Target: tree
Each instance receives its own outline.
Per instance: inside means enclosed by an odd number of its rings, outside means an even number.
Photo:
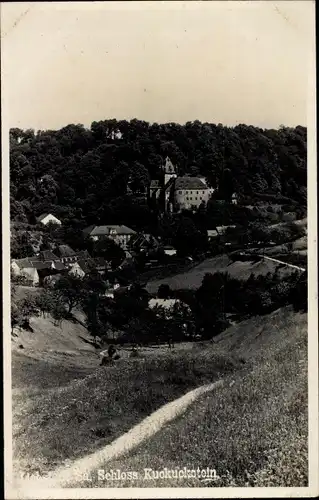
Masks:
[[[105,238],[101,238],[94,244],[92,252],[93,256],[99,257],[103,257],[107,262],[111,262],[111,265],[114,270],[117,267],[122,263],[125,258],[125,254],[124,250],[111,239],[106,237]]]
[[[165,299],[169,298],[171,293],[171,290],[169,285],[167,284],[161,284],[158,289],[158,294],[157,292],[158,298]]]
[[[19,232],[17,233],[12,233],[11,238],[11,257],[19,259],[22,258],[30,257],[34,256],[34,251],[33,247],[31,243],[31,238],[29,232]]]
[[[62,277],[56,282],[54,286],[54,290],[59,299],[62,303],[67,305],[69,315],[75,307],[80,304],[83,298],[83,281],[80,277],[72,275],[67,275],[69,276]]]
[[[109,219],[118,219],[117,223],[130,225],[132,221],[141,226],[150,217],[145,207],[139,208],[144,189],[148,187],[149,179],[160,179],[163,160],[167,154],[178,167],[180,176],[186,173],[205,177],[211,186],[217,188],[217,197],[229,202],[233,191],[253,197],[255,193],[287,197],[305,208],[307,197],[307,129],[301,126],[266,130],[242,124],[232,127],[196,121],[182,125],[174,123],[150,124],[141,120],[110,120],[94,121],[89,129],[77,124],[70,124],[58,130],[33,131],[17,129],[10,129],[10,173],[11,217],[15,220],[32,222],[35,216],[45,212],[52,212],[60,215],[63,220],[79,220],[82,227]],[[125,194],[130,183],[131,197]],[[130,206],[127,198],[131,198]]]

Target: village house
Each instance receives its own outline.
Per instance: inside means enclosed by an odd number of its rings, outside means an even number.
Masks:
[[[76,252],[68,245],[60,245],[54,249],[55,252],[59,258],[62,263],[67,267],[69,267],[74,263],[80,260],[83,260],[91,258],[91,257],[87,250]]]
[[[32,257],[21,259],[16,259],[12,261],[11,265],[11,269],[14,276],[19,276],[25,278],[30,285],[35,286],[42,286],[45,278],[49,276],[56,275],[64,274],[66,271],[66,269],[62,262],[50,260],[42,260],[38,257]]]
[[[38,217],[36,219],[38,223],[43,223],[41,224],[46,225],[50,223],[60,225],[62,224],[61,220],[60,220],[52,214],[50,213],[45,213],[43,214],[42,214]]]
[[[110,265],[104,258],[100,257],[93,258],[89,257],[90,258],[84,258],[70,264],[68,271],[70,275],[81,277],[81,278],[93,271],[97,271],[100,274],[102,274],[109,270],[110,270]]]
[[[105,237],[113,240],[113,241],[124,249],[127,249],[128,243],[133,236],[136,235],[136,231],[124,225],[105,225],[101,226],[93,225],[83,230],[83,234],[91,238],[95,241]]]
[[[167,157],[162,168],[162,175],[160,180],[152,180],[150,184],[149,193],[150,202],[157,201],[162,209],[169,212],[179,212],[184,209],[195,210],[203,203],[207,203],[215,189],[208,187],[205,178],[201,177],[183,176],[178,176],[177,168],[173,164],[169,158]]]

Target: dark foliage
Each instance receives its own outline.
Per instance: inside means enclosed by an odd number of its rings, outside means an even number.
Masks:
[[[69,125],[59,130],[38,131],[14,129],[10,130],[10,159],[11,219],[23,223],[35,223],[37,216],[45,212],[52,212],[63,221],[64,226],[81,227],[95,223],[128,224],[135,228],[150,228],[156,225],[157,215],[148,207],[146,194],[150,179],[159,178],[163,161],[167,154],[177,166],[180,174],[200,175],[206,177],[211,186],[218,187],[215,198],[229,201],[233,191],[250,198],[267,197],[272,200],[282,199],[289,204],[292,200],[299,205],[306,206],[306,189],[307,175],[306,154],[307,148],[306,129],[302,127],[265,130],[256,127],[243,125],[229,127],[196,121],[180,125],[175,123],[153,124],[134,119],[130,121],[106,120],[92,123],[91,128],[86,130],[82,125]],[[242,220],[245,215],[238,212],[238,217]],[[23,253],[28,254],[27,245]],[[81,238],[76,246],[81,246]]]

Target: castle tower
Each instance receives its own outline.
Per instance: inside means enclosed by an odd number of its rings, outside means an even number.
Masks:
[[[166,186],[166,185],[171,178],[176,178],[177,176],[177,170],[176,168],[173,164],[168,156],[167,156],[165,160],[165,165],[163,165],[164,177],[164,186]]]

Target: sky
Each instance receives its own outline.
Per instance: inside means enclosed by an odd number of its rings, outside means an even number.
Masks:
[[[309,63],[314,56],[314,2],[305,0],[273,2],[269,1],[143,2],[123,2],[1,3],[1,46],[2,108],[10,127],[41,129],[58,129],[70,123],[80,123],[88,127],[95,121],[111,118],[122,119],[136,118],[159,123],[174,121],[180,123],[196,120],[232,126],[242,122],[264,128],[303,125],[307,125],[307,86]]]

